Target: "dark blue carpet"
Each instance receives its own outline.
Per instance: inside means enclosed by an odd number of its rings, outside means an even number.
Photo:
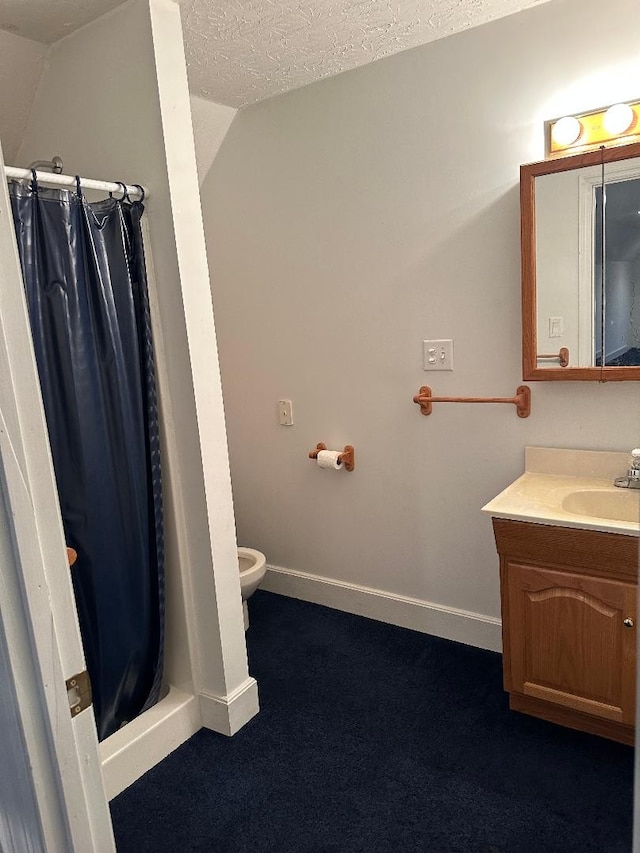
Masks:
[[[633,749],[510,711],[501,683],[500,655],[261,591],[250,600],[249,659],[260,689],[261,713],[232,739],[202,730],[111,803],[118,853],[204,851],[210,853],[452,853],[627,853],[631,850]]]

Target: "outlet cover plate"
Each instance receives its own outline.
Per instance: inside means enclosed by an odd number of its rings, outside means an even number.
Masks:
[[[289,400],[278,400],[278,410],[279,424],[283,426],[289,426],[293,425],[293,419],[292,402]]]

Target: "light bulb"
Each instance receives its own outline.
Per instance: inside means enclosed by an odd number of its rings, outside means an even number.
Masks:
[[[551,135],[553,140],[557,145],[566,146],[570,145],[578,139],[582,131],[582,126],[579,120],[574,117],[567,116],[558,120],[553,126]]]
[[[633,123],[635,118],[634,112],[628,104],[620,103],[612,106],[605,113],[603,122],[605,130],[613,136],[620,135],[629,129]]]

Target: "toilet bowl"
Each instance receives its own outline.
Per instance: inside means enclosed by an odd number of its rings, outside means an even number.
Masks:
[[[241,592],[243,603],[243,608],[245,631],[249,625],[248,614],[247,599],[254,593],[262,581],[266,573],[266,559],[265,555],[258,551],[250,548],[238,547],[238,556],[240,576]]]

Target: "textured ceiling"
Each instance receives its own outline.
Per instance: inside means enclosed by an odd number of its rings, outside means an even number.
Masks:
[[[240,107],[345,71],[543,2],[545,0],[182,0],[183,19],[190,85],[193,92],[218,102]]]
[[[181,0],[182,13],[190,86],[193,93],[222,104],[241,107],[457,32],[513,13],[549,0]],[[119,4],[123,0],[0,0],[0,28],[49,44]]]

